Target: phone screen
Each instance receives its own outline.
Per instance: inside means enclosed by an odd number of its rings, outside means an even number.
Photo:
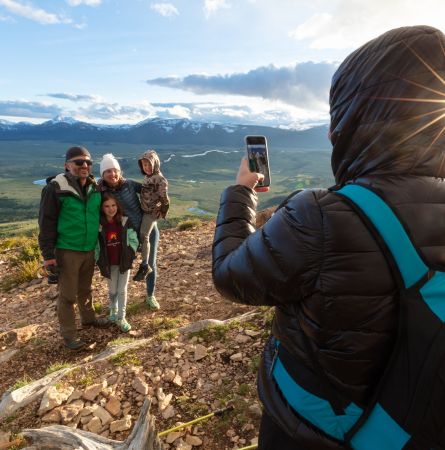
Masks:
[[[268,156],[267,143],[265,136],[246,136],[245,141],[246,141],[248,162],[249,162],[249,169],[253,172],[261,173],[265,176],[262,182],[258,182],[258,187],[265,187],[270,186],[270,173]]]

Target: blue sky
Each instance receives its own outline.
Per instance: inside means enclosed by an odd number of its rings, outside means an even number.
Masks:
[[[327,121],[329,81],[340,61],[359,45],[389,29],[403,25],[428,24],[445,30],[445,1],[429,0],[257,0],[175,0],[167,1],[121,0],[0,0],[0,120],[41,122],[59,116],[67,116],[93,123],[134,123],[154,117],[292,127],[307,126]]]

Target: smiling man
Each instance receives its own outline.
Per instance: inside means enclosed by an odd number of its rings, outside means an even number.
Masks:
[[[91,286],[94,269],[94,250],[98,236],[101,196],[91,172],[92,162],[90,153],[84,147],[76,146],[69,148],[66,154],[65,172],[49,180],[42,193],[39,216],[39,244],[44,260],[44,265],[50,272],[58,272],[59,293],[57,307],[61,335],[67,348],[77,350],[85,346],[85,342],[77,336],[74,305],[77,302],[81,318],[82,325],[102,327],[110,325],[106,319],[96,317],[93,307]]]

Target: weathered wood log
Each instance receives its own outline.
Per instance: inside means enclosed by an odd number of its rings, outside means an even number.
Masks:
[[[227,325],[228,324],[235,321],[239,321],[241,322],[249,319],[258,314],[258,311],[251,311],[238,316],[224,320],[210,319],[204,319],[187,325],[179,328],[178,331],[183,334],[190,333],[195,333],[200,331],[203,329],[211,327]]]
[[[49,386],[55,383],[62,378],[68,372],[72,370],[68,368],[65,368],[50,374],[42,378],[13,391],[7,391],[2,397],[0,404],[0,420],[13,414],[14,412],[35,400],[47,390]]]
[[[124,442],[110,439],[104,437],[90,432],[74,429],[70,427],[60,425],[56,425],[38,429],[26,429],[22,431],[22,435],[27,439],[31,440],[33,448],[39,449],[70,450],[132,450],[162,450],[163,447],[161,442],[157,436],[157,432],[154,423],[154,419],[150,414],[150,400],[146,399],[143,405],[138,419],[131,433]]]

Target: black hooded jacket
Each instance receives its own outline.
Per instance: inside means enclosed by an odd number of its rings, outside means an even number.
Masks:
[[[221,294],[234,301],[254,305],[271,305],[277,307],[272,332],[295,361],[295,368],[305,373],[311,390],[317,392],[324,383],[307,350],[309,344],[324,373],[341,396],[361,406],[365,406],[388,360],[396,334],[398,306],[395,284],[386,260],[375,240],[359,217],[341,197],[326,189],[304,190],[288,200],[260,230],[254,231],[257,194],[246,186],[230,186],[222,195],[213,248],[213,276],[215,285]],[[333,78],[330,96],[331,118],[332,168],[337,185],[357,182],[372,187],[392,205],[414,242],[430,265],[445,269],[445,107],[445,36],[436,29],[418,26],[393,30],[366,44],[350,55],[339,67]],[[338,449],[344,447],[294,413],[280,394],[269,372],[274,350],[272,340],[266,347],[259,373],[259,394],[268,415],[305,450]],[[445,429],[445,418],[437,418],[438,425]]]

